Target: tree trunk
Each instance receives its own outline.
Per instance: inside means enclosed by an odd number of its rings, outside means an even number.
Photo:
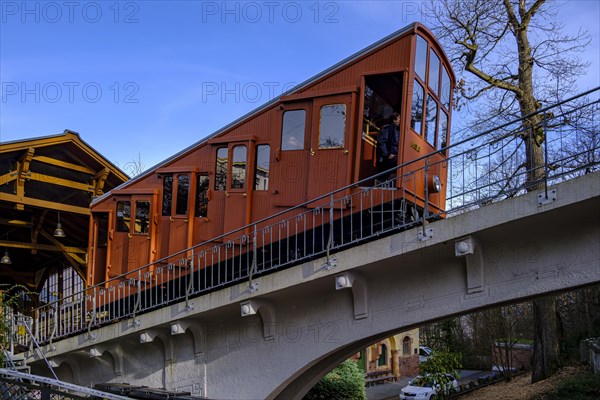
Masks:
[[[545,379],[555,373],[560,365],[559,349],[557,332],[556,317],[556,305],[554,296],[547,297],[533,300],[534,330],[534,352],[532,364],[532,383]]]
[[[534,128],[530,128],[531,132],[524,138],[525,142],[526,160],[527,175],[526,179],[527,191],[534,191],[544,189],[545,169],[544,167],[545,163],[542,145],[538,142],[539,140],[544,141],[544,136],[543,129],[540,125]]]

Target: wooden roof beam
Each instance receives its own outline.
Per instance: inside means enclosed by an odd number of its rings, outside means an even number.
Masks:
[[[95,196],[99,196],[103,194],[103,189],[106,181],[110,172],[109,168],[105,167],[97,172],[94,177],[95,186],[94,195]]]
[[[31,228],[34,224],[31,222],[14,219],[0,218],[0,225],[5,225],[21,227]]]
[[[59,246],[44,244],[35,243],[37,244],[29,243],[17,242],[4,240],[0,240],[0,247],[5,247],[25,249],[29,250],[34,249],[43,251],[66,252],[76,254],[86,254],[86,249],[69,246]]]
[[[1,176],[0,177],[0,185],[3,185],[13,181],[17,179],[18,173],[18,171],[11,171]]]
[[[47,215],[48,211],[48,210],[44,209],[44,211],[42,212],[40,217],[31,233],[31,241],[33,245],[37,245],[37,240],[39,233],[42,229],[43,223]],[[37,249],[32,249],[30,254],[37,254]]]
[[[93,175],[95,171],[91,169],[77,164],[71,163],[56,159],[44,156],[34,156],[33,160],[47,164],[56,166],[68,169]]]
[[[20,158],[18,162],[18,173],[19,179],[18,184],[23,185],[29,173],[30,169],[30,164],[32,160],[35,150],[33,147],[30,147]]]
[[[42,182],[61,186],[68,187],[76,189],[83,191],[94,193],[95,188],[91,185],[69,180],[39,173],[33,173],[28,176],[28,179]]]
[[[84,282],[86,276],[82,268],[83,265],[84,269],[87,264],[85,260],[80,257],[73,251],[69,251],[69,247],[65,246],[50,234],[43,229],[40,233],[47,239],[57,247],[61,249],[65,257],[66,257],[70,264],[82,279]]]
[[[86,215],[90,215],[90,210],[86,207],[81,207],[65,204],[44,200],[36,199],[27,197],[23,195],[22,196],[4,193],[0,193],[0,200],[17,204],[26,205],[36,207],[44,208],[72,213]]]
[[[22,155],[17,163],[18,176],[16,188],[16,195],[19,197],[24,197],[25,193],[24,188],[25,181],[30,171],[29,169],[32,158],[35,151],[34,147],[29,147],[26,152]],[[15,204],[15,208],[18,210],[24,210],[25,205],[21,202],[16,201]]]

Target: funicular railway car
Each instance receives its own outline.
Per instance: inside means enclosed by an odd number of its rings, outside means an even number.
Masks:
[[[455,79],[449,61],[432,33],[420,23],[414,23],[383,39],[323,72],[92,202],[89,254],[88,282],[90,286],[103,283],[106,288],[119,282],[143,280],[145,285],[164,287],[164,280],[180,277],[182,269],[174,268],[175,260],[191,260],[189,248],[202,243],[209,244],[194,251],[203,255],[196,260],[195,270],[211,267],[210,278],[222,274],[213,265],[251,263],[268,253],[271,264],[290,256],[300,246],[290,245],[292,237],[306,246],[324,247],[330,232],[319,227],[326,217],[338,221],[339,230],[352,235],[362,235],[356,228],[359,219],[373,216],[373,203],[382,203],[382,213],[394,209],[402,212],[403,217],[417,220],[425,215],[443,216],[447,173],[444,148],[448,146],[452,95]],[[227,250],[250,239],[251,227],[237,233],[243,237],[236,242],[227,233],[298,205],[293,212],[305,219],[282,238],[281,230],[276,235],[270,227],[261,232],[261,251],[245,257],[241,250],[235,260]],[[392,173],[371,178],[378,172],[377,148],[378,137],[395,112],[399,114],[398,154],[392,163],[403,167]],[[318,198],[343,187],[335,196],[336,201],[360,191],[369,186],[370,215],[344,200],[331,206],[333,197]],[[208,250],[217,243],[223,243],[223,253]],[[172,275],[164,274],[163,268],[173,269]],[[145,265],[144,273],[132,272]]]

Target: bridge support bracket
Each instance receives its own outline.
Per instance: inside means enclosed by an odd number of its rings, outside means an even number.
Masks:
[[[483,282],[484,272],[483,257],[481,248],[474,236],[468,236],[455,240],[455,255],[458,257],[465,257],[466,265],[467,293],[470,294],[481,292],[484,290],[484,286]]]
[[[123,362],[124,356],[122,347],[118,344],[114,345],[103,345],[105,346],[96,345],[88,349],[88,353],[91,358],[102,357],[106,353],[110,354],[113,360],[114,373],[116,377],[117,376],[123,375],[124,371],[123,366]]]
[[[355,320],[363,319],[367,317],[368,312],[367,303],[367,289],[365,279],[355,273],[346,272],[335,275],[335,286],[336,290],[351,289],[354,303],[354,316]]]
[[[195,320],[188,319],[184,320],[177,321],[171,324],[170,332],[172,336],[175,335],[182,334],[189,330],[192,336],[194,343],[194,352],[195,356],[201,356],[204,352],[204,340],[205,336],[203,326],[199,321]]]
[[[241,312],[241,316],[244,317],[252,315],[260,314],[263,325],[263,334],[265,341],[273,341],[275,337],[275,333],[274,331],[276,320],[274,306],[263,300],[248,300],[240,303]]]
[[[540,193],[539,193],[537,197],[538,201],[537,205],[540,207],[544,205],[554,203],[557,199],[557,193],[556,189],[551,189],[546,192]]]
[[[431,228],[424,228],[423,230],[419,230],[418,234],[417,235],[417,239],[419,242],[423,242],[433,238],[433,229]]]

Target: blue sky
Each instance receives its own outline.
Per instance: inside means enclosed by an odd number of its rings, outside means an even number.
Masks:
[[[140,156],[146,167],[150,167],[280,94],[286,89],[309,78],[348,56],[415,20],[428,23],[419,10],[426,4],[419,1],[136,1],[2,1],[0,27],[0,141],[7,141],[59,133],[66,129],[77,131],[88,144],[121,167]],[[600,85],[599,0],[560,2],[560,16],[573,33],[580,27],[590,30],[593,42],[585,56],[591,63],[590,72],[581,83],[582,90]]]

